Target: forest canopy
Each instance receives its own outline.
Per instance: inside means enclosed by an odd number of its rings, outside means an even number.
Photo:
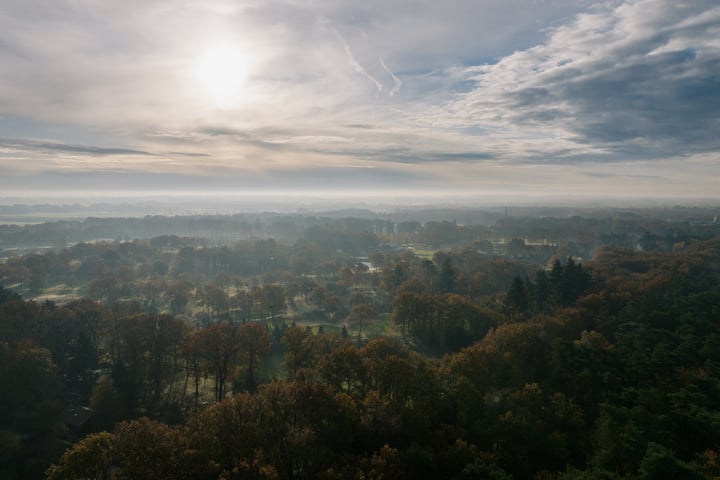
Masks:
[[[689,226],[684,240],[650,249],[605,243],[588,259],[566,254],[573,246],[549,240],[532,254],[531,241],[499,243],[477,229],[471,239],[450,237],[447,250],[400,243],[398,227],[376,232],[335,224],[316,228],[293,244],[266,238],[219,246],[174,236],[80,244],[6,259],[0,269],[0,383],[0,477],[9,479],[160,478],[226,479],[243,478],[446,478],[451,479],[714,478],[720,475],[720,326],[720,239],[694,238]],[[49,294],[62,283],[73,295],[51,299]],[[323,232],[344,230],[346,238]]]

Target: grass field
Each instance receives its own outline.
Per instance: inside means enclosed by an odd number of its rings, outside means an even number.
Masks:
[[[81,290],[81,287],[71,287],[65,284],[60,284],[44,289],[41,294],[35,297],[34,300],[38,302],[44,302],[47,300],[60,304],[67,303],[71,301],[79,299],[83,297]]]
[[[403,246],[409,249],[416,255],[421,258],[426,259],[432,260],[433,257],[437,251],[437,249],[432,249],[428,246],[424,245],[407,244],[403,245]]]

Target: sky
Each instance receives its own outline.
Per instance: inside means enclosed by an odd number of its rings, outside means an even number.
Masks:
[[[0,196],[166,193],[291,195],[295,192],[431,194],[447,195],[718,199],[720,195],[720,4],[715,0],[446,0],[157,0],[1,0],[0,5]]]

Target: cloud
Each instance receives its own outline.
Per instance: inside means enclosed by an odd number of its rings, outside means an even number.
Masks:
[[[720,147],[720,82],[716,73],[720,70],[720,7],[713,1],[676,2],[668,0],[642,0],[623,3],[614,8],[598,7],[596,11],[580,15],[570,24],[552,30],[544,43],[512,54],[495,63],[466,69],[466,74],[476,82],[476,87],[449,106],[456,121],[469,124],[492,125],[529,132],[539,128],[548,131],[556,138],[589,147],[596,160],[668,157],[681,154],[717,151]]]
[[[386,65],[382,58],[380,56],[379,60],[381,65],[386,72],[392,77],[393,81],[393,85],[391,89],[388,94],[389,96],[393,96],[400,90],[402,86],[402,82]]]
[[[417,74],[480,58],[489,60],[540,39],[536,22],[579,10],[585,2],[555,1],[542,4],[510,0],[521,7],[514,11],[503,2],[456,1],[450,6],[421,0],[408,9],[406,2],[373,0],[366,2],[343,0],[232,2],[216,0],[178,0],[149,4],[134,0],[126,2],[80,2],[68,0],[6,0],[0,18],[0,61],[4,67],[0,87],[1,112],[39,120],[144,132],[157,126],[186,128],[211,117],[238,122],[238,112],[259,124],[323,116],[332,122],[335,115],[349,116],[358,107],[377,108],[377,89],[398,94],[402,79],[404,96],[426,99],[428,87]],[[222,112],[208,104],[190,74],[194,61],[208,48],[220,42],[236,44],[247,52],[252,68],[246,100],[240,108]]]
[[[112,181],[137,181],[116,172],[152,172],[146,183],[160,182],[163,173],[182,176],[179,184],[218,182],[238,177],[271,184],[275,181],[311,185],[320,177],[326,185],[358,184],[468,188],[492,185],[508,188],[582,188],[588,182],[610,189],[612,180],[635,178],[665,186],[674,178],[692,194],[694,180],[711,192],[710,181],[718,178],[720,116],[720,8],[715,1],[674,2],[669,0],[487,0],[419,1],[353,0],[187,0],[106,2],[67,0],[5,0],[0,18],[0,129],[8,139],[0,141],[0,154],[5,172],[112,170]],[[230,106],[210,101],[192,74],[203,52],[218,45],[230,45],[243,54],[248,65],[240,101]]]
[[[113,148],[82,145],[65,144],[61,143],[24,140],[18,139],[4,139],[0,138],[0,148],[16,150],[25,150],[41,152],[45,154],[60,153],[66,153],[80,155],[97,156],[120,155],[132,155],[153,156],[148,152],[123,148]]]
[[[190,152],[167,152],[167,154],[172,156],[197,157],[209,157],[210,155],[206,153]]]
[[[335,30],[337,36],[341,43],[342,43],[349,62],[353,69],[358,73],[366,77],[377,88],[378,92],[383,92],[383,85],[365,70],[358,62],[355,58],[349,46],[345,41],[341,35]]]

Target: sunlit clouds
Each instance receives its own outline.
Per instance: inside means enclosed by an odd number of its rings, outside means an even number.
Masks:
[[[720,8],[715,1],[678,2],[653,0],[599,2],[549,1],[418,2],[411,7],[405,2],[294,1],[242,2],[209,1],[123,2],[9,0],[2,4],[0,24],[0,189],[60,188],[74,173],[118,189],[135,187],[139,175],[147,174],[142,188],[211,190],[284,187],[309,190],[329,188],[441,191],[501,191],[523,193],[716,197],[720,189],[720,82]]]

